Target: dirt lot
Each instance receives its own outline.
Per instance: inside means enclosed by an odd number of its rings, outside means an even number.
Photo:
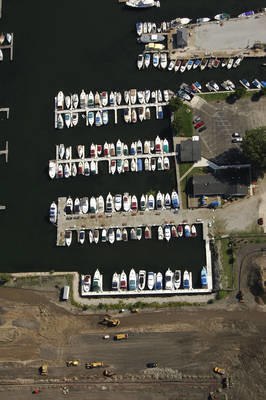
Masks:
[[[97,323],[102,319],[102,314],[87,314],[81,311],[74,314],[58,304],[56,295],[51,292],[4,288],[0,288],[1,309],[0,342],[0,399],[5,399],[8,393],[9,399],[28,399],[32,390],[37,387],[41,387],[43,391],[38,398],[52,399],[57,392],[57,398],[65,397],[61,389],[64,384],[70,388],[71,398],[85,399],[90,391],[95,399],[121,399],[126,396],[130,399],[140,398],[147,399],[207,399],[209,391],[221,388],[221,377],[215,377],[211,369],[217,365],[225,368],[227,374],[231,376],[234,383],[233,387],[227,391],[228,398],[254,399],[258,400],[264,398],[265,371],[263,367],[266,325],[262,307],[253,302],[249,304],[237,304],[235,294],[221,302],[203,307],[147,311],[136,314],[118,314],[121,321],[119,329],[106,328]],[[117,374],[112,380],[102,377],[103,369],[86,370],[83,365],[89,361],[102,361]],[[118,332],[129,332],[129,340],[118,342],[113,341],[112,336]],[[48,378],[39,378],[38,367],[45,362],[48,366]],[[18,377],[25,386],[21,388],[7,386],[3,387],[3,383],[13,383]],[[81,363],[78,367],[67,368],[65,362],[76,359]],[[158,369],[146,370],[146,363],[153,361],[158,362]],[[108,332],[111,336],[110,340],[103,340],[102,336]],[[223,392],[218,399],[225,398]]]

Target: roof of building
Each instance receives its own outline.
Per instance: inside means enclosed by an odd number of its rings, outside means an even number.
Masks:
[[[201,144],[200,140],[187,139],[189,140],[185,140],[180,143],[180,161],[183,162],[195,162],[200,160],[201,158]]]
[[[246,167],[242,169],[236,168],[226,168],[228,169],[218,170],[213,174],[193,175],[192,180],[193,194],[194,196],[211,195],[238,196],[244,196],[248,194],[249,176],[249,172]]]
[[[183,48],[187,46],[187,37],[188,35],[187,28],[182,28],[184,29],[178,29],[175,34],[172,35],[172,45],[173,49],[179,48]]]

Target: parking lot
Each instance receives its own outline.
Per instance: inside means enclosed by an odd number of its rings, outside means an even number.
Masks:
[[[199,133],[202,141],[202,156],[220,165],[225,164],[245,163],[246,161],[242,154],[238,143],[232,143],[232,133],[239,132],[243,138],[246,130],[266,125],[266,115],[265,111],[266,103],[266,98],[262,97],[256,102],[249,97],[235,101],[232,105],[224,101],[212,102],[206,102],[199,98],[197,102],[193,104],[194,111],[192,117],[199,116],[205,123],[207,129]],[[195,128],[194,133],[199,132]]]

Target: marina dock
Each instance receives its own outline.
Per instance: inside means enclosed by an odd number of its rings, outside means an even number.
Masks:
[[[14,37],[14,33],[11,33],[11,40],[10,44],[0,45],[0,48],[1,50],[10,49],[10,59],[12,62],[13,58],[13,49]],[[3,60],[4,62],[5,58],[5,56]]]
[[[1,150],[0,153],[0,155],[5,155],[6,161],[7,164],[8,160],[8,141],[6,141],[6,146],[5,150]]]
[[[9,119],[9,108],[0,108],[0,112],[6,112],[6,119]]]

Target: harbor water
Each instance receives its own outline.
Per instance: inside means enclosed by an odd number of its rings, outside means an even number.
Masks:
[[[144,48],[136,42],[135,21],[155,21],[170,20],[176,17],[210,17],[220,12],[228,12],[233,16],[251,8],[250,1],[236,2],[232,0],[225,0],[222,5],[217,1],[188,1],[161,0],[161,9],[131,10],[116,1],[76,2],[65,0],[64,5],[48,0],[43,4],[30,0],[26,2],[4,2],[1,30],[5,32],[14,32],[14,60],[1,62],[1,84],[0,101],[1,107],[10,107],[10,120],[1,120],[1,135],[0,148],[5,147],[5,140],[9,141],[9,157],[7,165],[3,156],[0,161],[1,203],[8,207],[0,215],[0,241],[1,245],[0,270],[8,272],[66,270],[75,270],[90,274],[98,267],[104,274],[104,282],[110,282],[112,273],[133,268],[156,272],[179,268],[193,272],[193,287],[199,285],[199,272],[205,261],[204,243],[200,234],[197,238],[173,240],[169,243],[150,240],[133,241],[125,243],[89,245],[87,239],[83,246],[78,245],[75,234],[70,248],[56,248],[56,228],[48,222],[49,205],[60,196],[95,196],[128,192],[140,198],[141,194],[153,190],[164,193],[172,191],[176,184],[174,169],[154,173],[142,172],[110,176],[105,172],[93,177],[78,177],[74,179],[51,181],[48,176],[48,160],[54,158],[56,144],[74,145],[83,144],[89,147],[91,143],[115,142],[119,138],[127,144],[139,139],[171,138],[170,122],[166,112],[164,120],[156,120],[153,111],[151,120],[133,125],[125,125],[121,112],[116,126],[111,112],[109,125],[99,128],[86,127],[83,119],[76,128],[59,131],[54,130],[54,97],[60,89],[66,94],[100,90],[149,89],[166,89],[176,90],[180,83],[197,81],[204,83],[212,79],[218,82],[229,78],[234,82],[244,77],[249,80],[254,78],[265,79],[265,69],[260,65],[266,60],[258,59],[244,60],[238,69],[228,71],[220,70],[190,71],[183,74],[157,70],[151,67],[143,72],[136,69],[136,56]],[[264,5],[260,1],[254,0],[251,6],[255,10]]]

